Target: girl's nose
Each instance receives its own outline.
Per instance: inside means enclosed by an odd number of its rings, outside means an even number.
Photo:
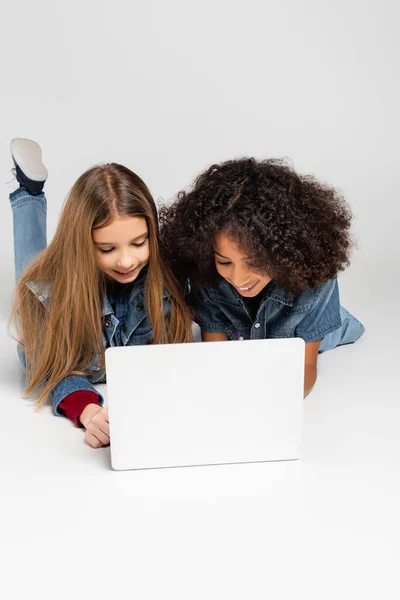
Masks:
[[[246,269],[244,269],[241,267],[235,267],[232,272],[232,274],[231,278],[232,282],[235,287],[242,287],[246,286],[249,282],[249,275]]]
[[[134,257],[131,252],[127,251],[121,253],[120,254],[117,259],[117,266],[127,270],[130,269],[134,266],[135,261]]]

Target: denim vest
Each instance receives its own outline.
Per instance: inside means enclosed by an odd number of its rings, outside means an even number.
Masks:
[[[205,332],[226,333],[229,339],[234,340],[301,337],[306,343],[321,340],[320,350],[324,351],[341,344],[354,342],[364,332],[364,327],[344,309],[340,305],[337,279],[328,280],[315,288],[305,290],[296,297],[292,297],[272,281],[267,285],[262,296],[255,320],[252,319],[243,299],[234,287],[218,275],[214,285],[191,289],[188,299],[194,310],[195,320]]]
[[[143,269],[137,280],[123,288],[124,292],[114,296],[106,295],[101,315],[103,324],[103,339],[104,349],[117,346],[143,345],[152,343],[153,337],[153,330],[144,306],[145,280],[147,269]],[[100,370],[98,361],[91,366],[88,376],[78,375],[70,375],[63,379],[52,391],[53,412],[59,416],[58,406],[65,397],[74,391],[83,390],[93,391],[99,395],[101,404],[104,400],[92,384],[105,383],[105,372]],[[51,284],[40,284],[31,281],[28,285],[31,290],[45,306],[51,300]],[[171,307],[170,300],[164,291],[163,299],[164,315],[168,315]],[[25,366],[25,359],[22,348],[19,346],[18,350],[22,364]]]

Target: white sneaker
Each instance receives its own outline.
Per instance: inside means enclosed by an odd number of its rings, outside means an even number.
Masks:
[[[14,138],[11,142],[11,153],[14,160],[25,176],[32,181],[41,182],[45,182],[48,176],[48,171],[42,161],[42,151],[40,146],[32,140],[23,138]]]

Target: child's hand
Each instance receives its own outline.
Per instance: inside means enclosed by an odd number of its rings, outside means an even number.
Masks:
[[[85,435],[85,439],[88,444],[95,448],[110,444],[110,438],[108,414],[108,409],[101,407],[100,405],[91,403],[87,405],[80,416],[79,420],[86,429]]]

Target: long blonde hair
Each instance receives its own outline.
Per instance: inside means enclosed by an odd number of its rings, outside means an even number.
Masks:
[[[117,216],[142,217],[146,220],[149,233],[149,263],[145,285],[145,305],[153,331],[153,343],[191,342],[191,317],[176,279],[160,255],[157,210],[148,188],[138,176],[124,166],[113,163],[93,167],[80,176],[68,194],[54,238],[46,249],[38,255],[23,273],[17,285],[16,296],[10,321],[15,323],[18,339],[24,350],[26,361],[26,394],[38,396],[38,404],[43,403],[53,388],[65,377],[72,374],[87,374],[94,361],[98,360],[100,369],[104,369],[104,352],[101,314],[106,292],[106,280],[97,265],[92,230],[108,225]],[[163,293],[165,289],[172,307],[166,321],[163,308]],[[41,291],[51,287],[50,300],[45,304],[39,300]],[[38,290],[37,295],[32,292],[28,284],[34,282]]]

